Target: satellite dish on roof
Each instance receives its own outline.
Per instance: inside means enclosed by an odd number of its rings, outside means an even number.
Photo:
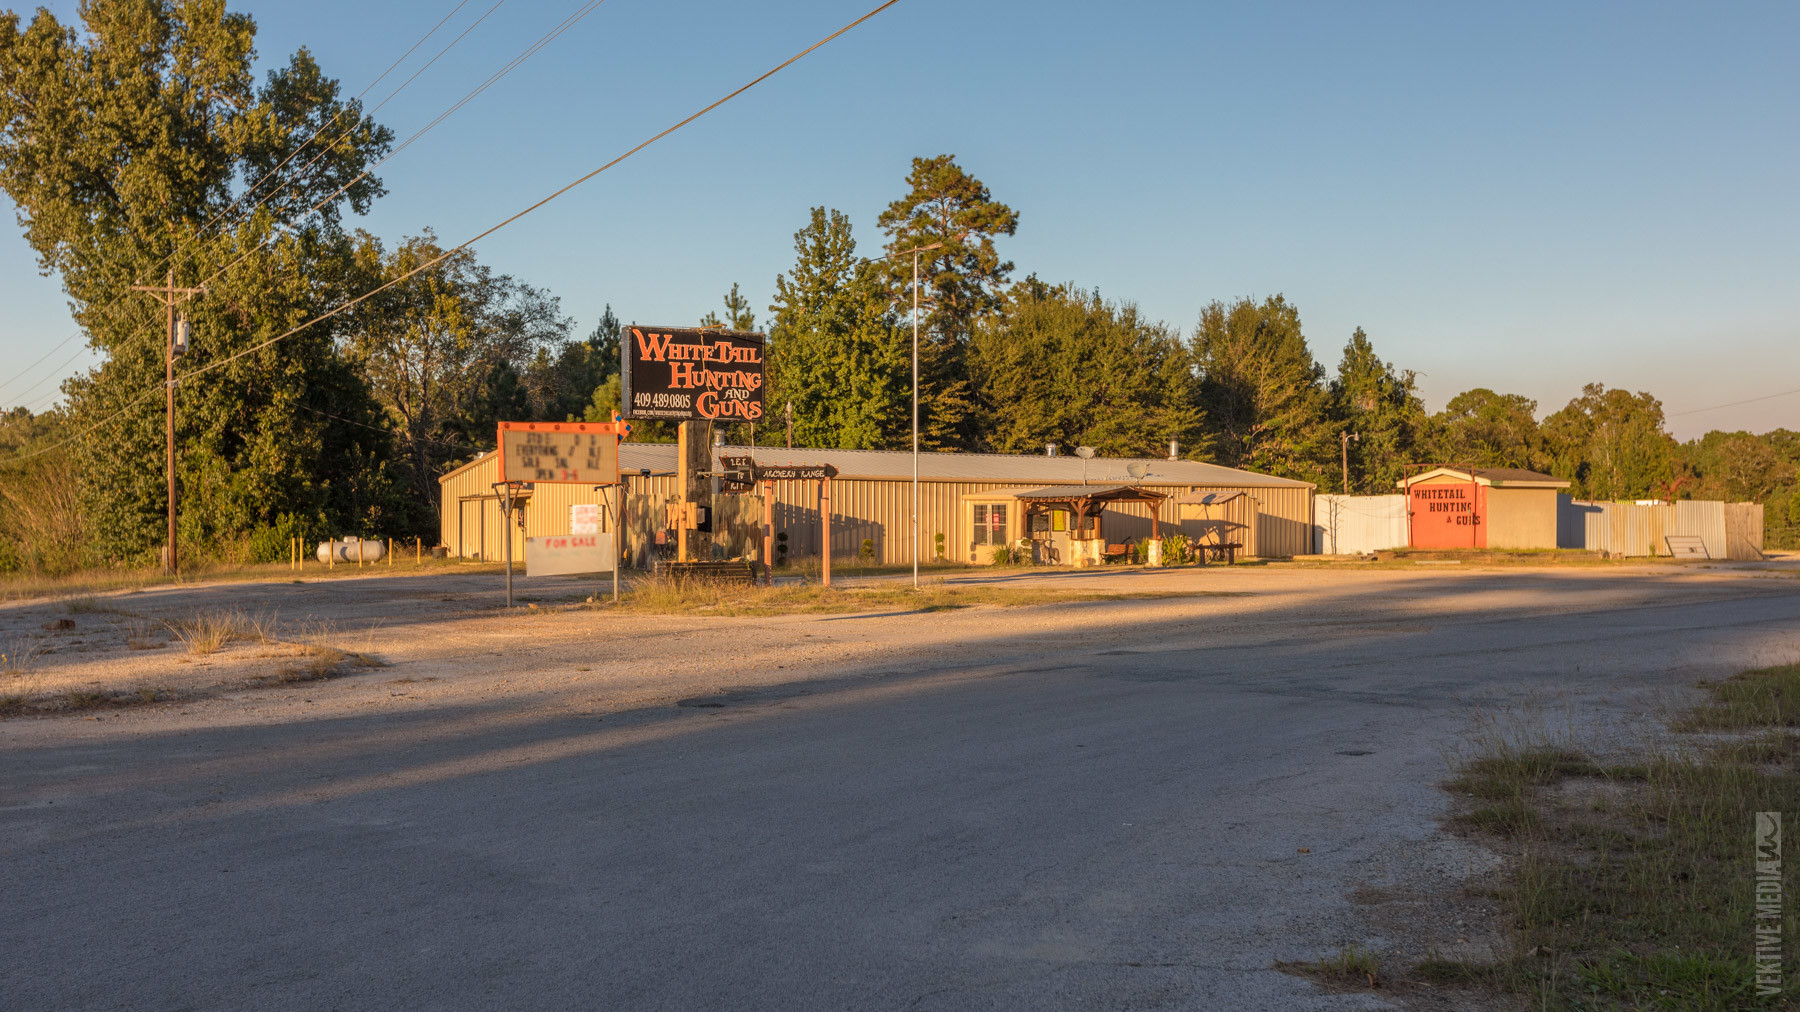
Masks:
[[[1127,472],[1132,478],[1141,480],[1147,475],[1148,471],[1147,465],[1143,463],[1132,463],[1127,466]]]
[[[1078,446],[1075,451],[1078,457],[1085,459],[1089,459],[1095,456],[1095,448],[1088,446]]]

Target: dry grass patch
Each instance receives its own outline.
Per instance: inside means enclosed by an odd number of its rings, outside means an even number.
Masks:
[[[253,615],[240,610],[206,609],[186,618],[165,623],[170,632],[183,643],[191,654],[202,655],[215,653],[230,643],[239,642],[263,643],[276,641],[276,623],[272,617],[261,614]]]
[[[1513,919],[1512,957],[1490,965],[1438,960],[1412,969],[1410,976],[1526,999],[1535,1009],[1715,1009],[1800,1007],[1800,986],[1791,973],[1779,994],[1759,996],[1753,952],[1755,923],[1753,834],[1757,812],[1800,813],[1800,741],[1792,731],[1800,670],[1791,666],[1753,671],[1704,687],[1711,699],[1673,722],[1678,729],[1738,732],[1653,751],[1636,763],[1604,765],[1566,744],[1487,742],[1447,786],[1465,800],[1455,824],[1484,836],[1510,859],[1492,892]],[[1792,902],[1783,914],[1781,938],[1792,938],[1800,926]],[[1785,895],[1796,895],[1798,861],[1784,863]]]
[[[772,587],[693,580],[658,579],[643,581],[624,594],[618,607],[625,611],[654,614],[700,613],[723,616],[765,616],[820,613],[835,614],[889,610],[923,613],[986,605],[1004,607],[1119,600],[1239,596],[1242,592],[1198,591],[1128,591],[1104,592],[988,586],[948,587],[935,583],[915,590],[909,586],[831,588],[815,585]],[[615,605],[604,599],[594,605],[610,609]]]

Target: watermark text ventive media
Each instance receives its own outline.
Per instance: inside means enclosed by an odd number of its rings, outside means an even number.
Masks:
[[[1782,990],[1782,933],[1784,898],[1781,869],[1782,819],[1780,812],[1759,812],[1755,814],[1754,899],[1755,904],[1754,933],[1756,987],[1759,996],[1774,996]]]

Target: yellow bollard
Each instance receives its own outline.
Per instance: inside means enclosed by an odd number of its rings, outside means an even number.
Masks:
[[[393,539],[390,537],[387,541],[387,561],[390,569],[392,568],[393,562]]]
[[[422,565],[422,539],[416,536],[415,539],[415,565]]]

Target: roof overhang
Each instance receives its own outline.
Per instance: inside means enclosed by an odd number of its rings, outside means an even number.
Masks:
[[[1439,467],[1396,482],[1395,487],[1401,489],[1434,480],[1443,479],[1499,488],[1519,488],[1560,489],[1569,487],[1572,483],[1567,480],[1556,479],[1548,477],[1540,479],[1491,477],[1476,472],[1446,467]]]

